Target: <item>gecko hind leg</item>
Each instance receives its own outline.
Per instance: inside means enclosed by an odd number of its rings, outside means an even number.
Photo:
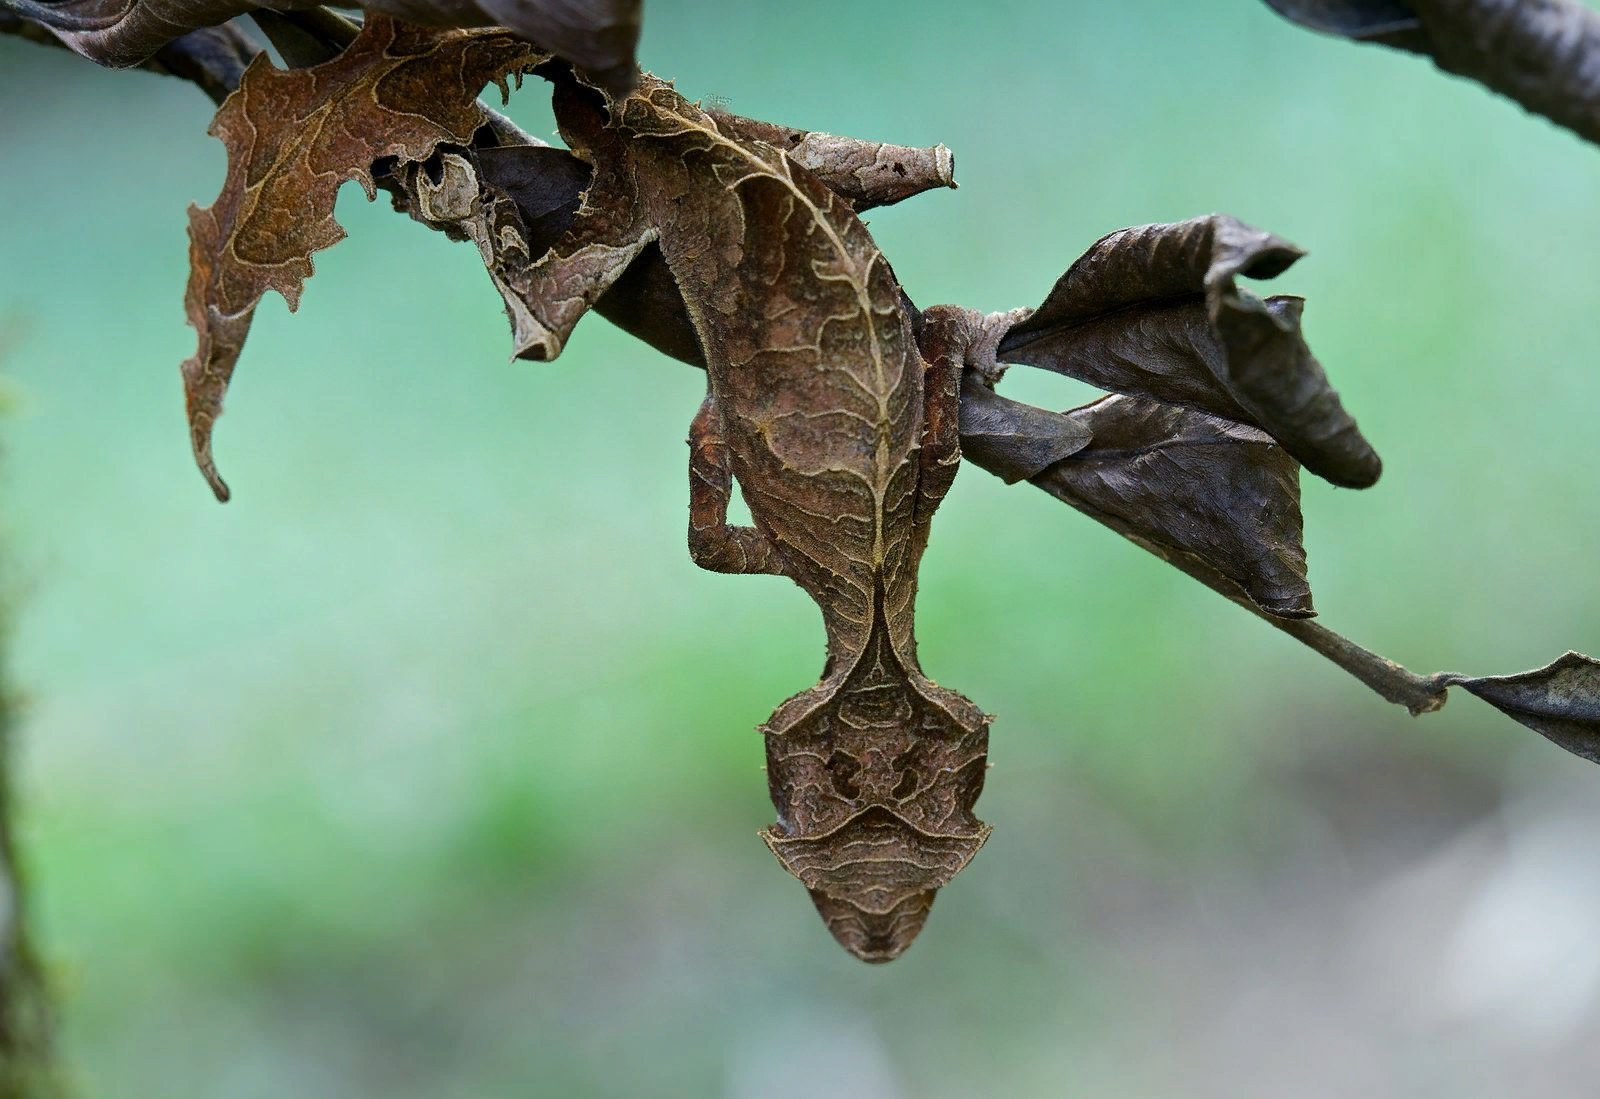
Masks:
[[[708,395],[690,426],[689,443],[690,515],[687,541],[692,561],[701,568],[718,573],[788,575],[780,549],[767,535],[755,527],[729,526],[726,517],[733,486],[720,412],[713,397]]]

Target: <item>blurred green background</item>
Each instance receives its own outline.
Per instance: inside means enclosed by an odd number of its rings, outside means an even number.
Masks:
[[[997,832],[899,963],[869,970],[845,956],[754,834],[769,819],[755,725],[821,667],[821,625],[792,584],[697,572],[684,552],[686,432],[703,380],[591,318],[556,364],[509,364],[505,318],[474,254],[344,190],[338,213],[351,239],[320,256],[298,316],[271,297],[260,311],[217,441],[236,501],[220,508],[190,465],[176,365],[194,348],[183,318],[186,204],[214,197],[224,168],[203,95],[170,78],[102,71],[68,54],[0,39],[0,365],[19,407],[4,422],[3,524],[17,603],[14,674],[27,696],[23,806],[40,936],[62,992],[65,1053],[84,1094],[97,1097],[902,1096],[1575,1096],[1600,1073],[1600,774],[1467,697],[1416,722],[1281,635],[1039,492],[966,470],[942,511],[923,571],[920,631],[927,670],[998,715],[983,814]],[[1593,444],[1600,405],[1600,151],[1408,56],[1312,37],[1253,2],[718,4],[649,0],[644,65],[741,113],[856,136],[952,146],[962,187],[871,215],[875,234],[915,299],[996,309],[1035,303],[1082,249],[1116,227],[1223,210],[1297,241],[1312,254],[1272,288],[1308,296],[1308,337],[1387,464],[1380,486],[1359,495],[1306,481],[1307,542],[1323,621],[1419,671],[1512,672],[1600,643],[1600,501]],[[1065,407],[1085,394],[1060,378],[1014,378],[1012,395]],[[509,110],[537,133],[551,129],[543,84],[531,80]]]

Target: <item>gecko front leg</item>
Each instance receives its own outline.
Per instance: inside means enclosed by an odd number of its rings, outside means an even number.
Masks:
[[[988,314],[955,306],[941,305],[924,310],[917,341],[926,366],[924,389],[923,428],[919,457],[920,467],[916,560],[926,543],[928,521],[953,482],[961,457],[960,422],[960,396],[963,373],[970,369],[989,380],[997,375],[996,352],[1000,339],[1024,311]]]
[[[702,569],[719,573],[787,575],[788,571],[779,548],[766,534],[754,527],[728,525],[727,511],[733,485],[721,418],[714,396],[708,394],[689,429],[690,513],[688,543],[691,559]]]

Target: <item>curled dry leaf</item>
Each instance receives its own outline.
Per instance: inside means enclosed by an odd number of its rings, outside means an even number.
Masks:
[[[1458,685],[1563,748],[1590,761],[1600,763],[1600,661],[1575,652],[1569,652],[1546,667],[1510,676],[1474,678],[1449,673],[1438,678],[1446,685]]]
[[[1192,410],[1124,395],[1107,398],[1063,414],[1046,413],[995,394],[974,374],[963,385],[962,428],[964,456],[1008,481],[1025,479],[1187,572],[1201,569],[1212,574],[1228,594],[1244,598],[1275,617],[1308,617],[1314,614],[1306,569],[1297,464],[1262,431]],[[1051,462],[1052,446],[1067,452]]]
[[[1124,229],[1102,239],[1068,269],[1033,316],[1013,327],[999,348],[1001,360],[1033,365],[1075,377],[1107,390],[1176,404],[1264,430],[1311,472],[1345,487],[1367,487],[1377,480],[1382,464],[1342,405],[1300,333],[1301,299],[1281,297],[1264,301],[1237,286],[1235,276],[1274,277],[1303,254],[1289,243],[1220,214],[1184,222]]]
[[[1092,431],[1069,414],[1057,413],[1015,401],[995,393],[978,368],[965,371],[961,384],[960,431],[963,458],[985,469],[1010,484],[1034,478],[1058,462],[1078,453],[1093,442]]]
[[[545,146],[501,121],[494,132],[483,131],[472,145],[395,175],[396,207],[456,239],[473,239],[506,306],[518,355],[531,358],[548,357],[551,345],[541,337],[530,315],[531,303],[550,293],[548,284],[537,284],[528,268],[569,230],[595,175],[591,165],[567,151]],[[724,113],[706,112],[720,126],[744,139],[773,144],[798,168],[809,172],[858,211],[893,204],[931,189],[954,187],[951,156],[944,146],[918,148],[830,135],[759,122]],[[612,280],[604,284],[597,299],[579,295],[569,299],[595,311],[672,358],[703,367],[706,361],[681,291],[656,244],[646,243],[618,272],[608,263]],[[447,191],[458,198],[442,204],[438,197]],[[477,203],[466,200],[476,190]]]
[[[1600,144],[1600,13],[1579,0],[1266,0],[1271,7],[1290,20],[1314,30],[1359,41],[1378,43],[1431,57],[1442,71],[1471,78],[1592,141]]]
[[[261,52],[260,47],[232,24],[191,31],[170,41],[139,66],[143,70],[177,77],[192,83],[219,104],[235,89],[251,60]],[[67,43],[55,32],[6,8],[0,0],[0,34],[14,35],[41,44],[67,48]]]
[[[498,32],[424,30],[373,16],[350,48],[329,63],[285,72],[258,56],[218,113],[210,131],[228,147],[228,171],[220,196],[210,208],[190,207],[190,278],[185,300],[189,319],[198,332],[198,353],[182,365],[189,421],[196,460],[220,500],[229,496],[212,460],[211,434],[258,302],[268,290],[276,290],[296,310],[304,281],[313,273],[311,254],[344,238],[333,216],[336,190],[349,179],[375,194],[371,165],[382,157],[411,162],[428,158],[442,142],[467,143],[485,120],[476,96],[484,85],[542,60],[523,40]]]
[[[634,54],[640,28],[640,0],[358,0],[367,13],[436,28],[504,28],[572,62],[602,86],[620,92],[632,86],[636,73]],[[217,25],[265,6],[282,11],[315,9],[321,0],[275,0],[269,6],[247,0],[0,0],[0,4],[55,31],[72,49],[101,64],[122,68],[142,63],[175,38],[190,30]]]

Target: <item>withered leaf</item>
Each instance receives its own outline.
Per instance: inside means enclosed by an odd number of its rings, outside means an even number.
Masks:
[[[140,65],[143,70],[177,77],[192,83],[219,104],[236,88],[246,67],[261,50],[259,46],[232,24],[193,31],[173,39]],[[68,48],[66,42],[54,31],[7,9],[0,0],[0,34],[14,35],[40,44]]]
[[[1236,285],[1236,276],[1273,278],[1303,254],[1291,244],[1221,214],[1181,222],[1124,229],[1102,239],[1068,269],[1035,314],[1013,327],[999,349],[1002,361],[1025,363],[1072,376],[1111,391],[1181,405],[1264,430],[1310,471],[1342,487],[1367,487],[1377,480],[1382,464],[1341,403],[1300,332],[1301,299],[1281,297],[1264,301]]]
[[[640,0],[351,0],[372,14],[437,28],[489,28],[500,26],[572,62],[603,87],[619,92],[631,87],[636,74],[634,52],[640,28]],[[154,55],[162,46],[187,31],[216,25],[265,6],[282,11],[315,9],[320,0],[276,0],[268,6],[249,0],[0,0],[0,4],[54,30],[72,49],[101,64],[117,67],[137,65]]]
[[[1053,412],[1006,398],[994,392],[978,370],[967,370],[962,378],[959,422],[963,458],[982,467],[1009,484],[1032,479],[1056,463],[1085,449],[1093,440],[1092,430],[1071,415]]]
[[[552,248],[571,226],[594,175],[593,167],[571,153],[543,145],[501,123],[499,135],[483,135],[471,148],[455,151],[448,164],[434,163],[397,176],[397,207],[456,238],[476,241],[492,278],[505,301],[520,356],[538,358],[548,356],[548,344],[529,335],[533,330],[527,317],[530,297],[551,292],[534,288],[528,266]],[[722,112],[706,112],[718,125],[743,139],[768,143],[808,173],[860,210],[889,205],[936,187],[954,187],[952,158],[945,146],[910,147],[817,133],[755,121]],[[611,263],[598,299],[580,295],[568,299],[585,305],[667,355],[700,367],[706,362],[680,289],[655,242],[630,254],[620,272]],[[445,190],[464,196],[476,188],[479,201],[439,202]]]
[[[1245,596],[1256,606],[1276,617],[1308,617],[1314,613],[1306,570],[1297,464],[1262,431],[1189,409],[1123,396],[1109,397],[1063,414],[1047,413],[996,394],[973,373],[962,387],[963,456],[1007,481],[1025,479],[1186,571],[1204,569],[1226,585],[1225,593]],[[1051,462],[1051,445],[1067,452]]]
[[[1600,13],[1578,0],[1266,0],[1271,7],[1289,19],[1311,29],[1359,41],[1372,42],[1429,56],[1445,72],[1471,78],[1592,141],[1600,144]]]
[[[1559,746],[1590,761],[1600,763],[1600,661],[1575,652],[1569,652],[1546,667],[1514,675],[1476,678],[1450,674],[1439,677],[1446,685],[1458,685],[1520,723],[1536,731]]]
[[[524,41],[501,32],[423,30],[374,15],[342,55],[314,68],[283,71],[258,56],[217,114],[210,131],[228,147],[228,170],[219,199],[209,208],[190,207],[190,274],[185,307],[199,337],[197,354],[182,365],[189,421],[196,460],[220,500],[229,496],[211,457],[211,434],[258,302],[268,290],[276,290],[296,310],[304,281],[313,273],[311,254],[344,238],[333,216],[336,190],[349,179],[376,195],[370,168],[376,159],[424,160],[443,142],[467,143],[485,119],[476,97],[482,86],[543,59]]]

